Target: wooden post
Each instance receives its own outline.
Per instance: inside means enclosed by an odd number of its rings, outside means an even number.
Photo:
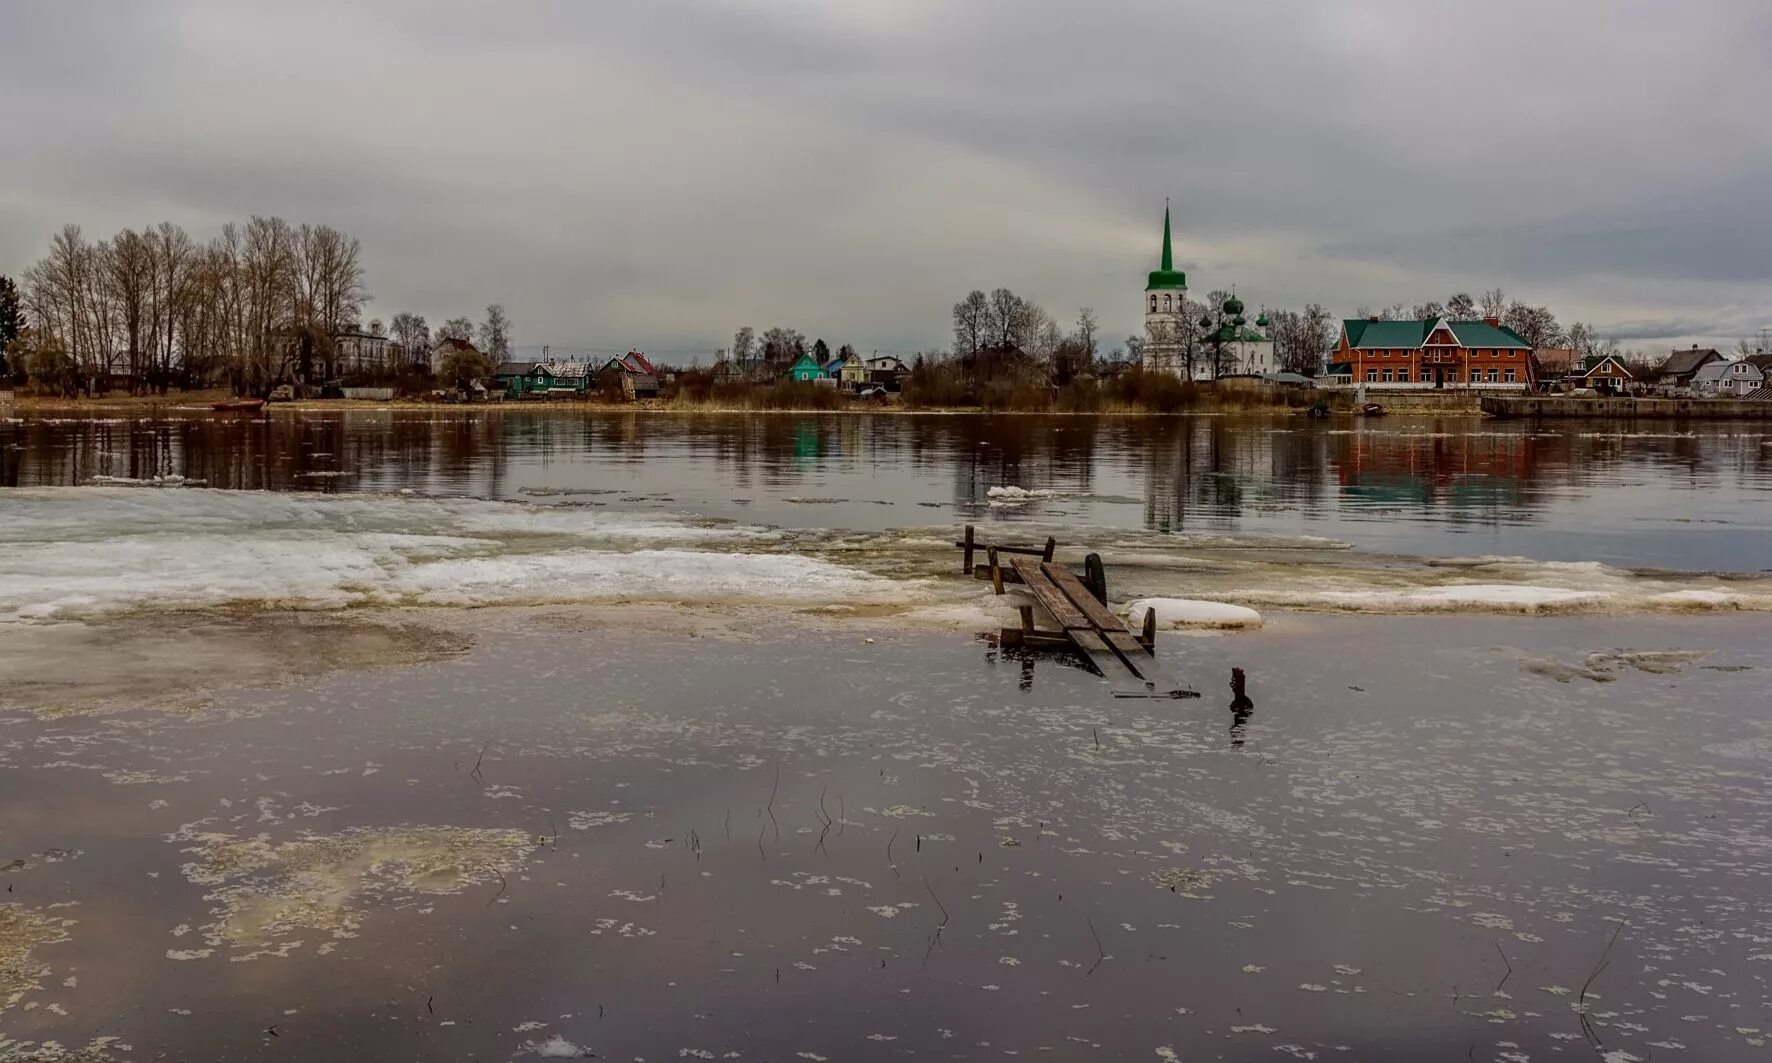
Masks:
[[[1104,566],[1099,555],[1093,553],[1086,556],[1082,582],[1098,601],[1105,605],[1108,599]]]
[[[1004,594],[1003,578],[999,563],[997,547],[993,545],[988,547],[987,556],[993,586],[995,594],[1000,595]]]
[[[974,527],[969,524],[964,527],[963,545],[963,571],[969,576],[973,574],[974,568],[973,558],[974,554]]]
[[[1143,627],[1142,640],[1147,651],[1154,656],[1154,644],[1156,629],[1156,609],[1147,607],[1143,620]]]
[[[1049,537],[1046,542],[1042,558],[1043,562],[1050,562],[1054,560],[1056,545],[1056,541],[1055,537]]]
[[[1018,608],[1020,616],[1021,628],[1024,633],[1032,633],[1034,630],[1033,617],[1033,607],[1030,605],[1023,605]]]

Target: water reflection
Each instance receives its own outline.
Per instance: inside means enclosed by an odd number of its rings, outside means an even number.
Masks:
[[[1246,694],[1246,677],[1243,667],[1233,667],[1230,685],[1233,695],[1230,707],[1232,722],[1230,729],[1232,748],[1241,748],[1245,743],[1247,723],[1253,715],[1254,703]]]
[[[395,491],[505,498],[611,492],[580,504],[648,505],[795,527],[890,528],[968,520],[1037,521],[1181,532],[1304,531],[1407,549],[1470,552],[1445,537],[1531,528],[1545,534],[1494,542],[1493,548],[1546,559],[1587,558],[1594,545],[1571,538],[1600,532],[1607,560],[1680,566],[1697,557],[1754,556],[1744,536],[1763,534],[1772,455],[1764,429],[1754,425],[1668,425],[1661,430],[1583,421],[1550,429],[1469,418],[1387,418],[1382,425],[1289,418],[1120,418],[989,416],[676,415],[412,410],[221,417],[195,412],[152,418],[40,418],[0,423],[0,486],[83,484],[102,476],[141,480],[180,476],[216,487],[292,491]],[[989,489],[1007,485],[1043,492],[1023,501],[991,499]],[[1677,522],[1693,544],[1679,547],[1666,534]]]

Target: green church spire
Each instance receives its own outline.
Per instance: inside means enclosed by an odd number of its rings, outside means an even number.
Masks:
[[[1160,269],[1149,274],[1147,285],[1147,290],[1161,289],[1186,291],[1186,273],[1174,269],[1173,264],[1170,209],[1166,198],[1164,216],[1162,252]]]
[[[1165,207],[1161,264],[1161,271],[1168,272],[1173,272],[1171,236],[1170,207],[1166,198]]]

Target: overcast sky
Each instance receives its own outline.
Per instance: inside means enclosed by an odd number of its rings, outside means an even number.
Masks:
[[[55,228],[76,221],[92,236],[171,218],[201,237],[255,212],[335,225],[362,239],[376,316],[417,310],[433,323],[503,301],[522,345],[687,355],[726,345],[735,327],[783,324],[865,351],[949,344],[951,304],[970,289],[1009,285],[1067,322],[1089,304],[1113,338],[1139,327],[1143,275],[1156,266],[1163,197],[1174,198],[1178,263],[1196,294],[1233,284],[1250,306],[1325,303],[1334,312],[1500,287],[1646,349],[1695,342],[1728,348],[1772,319],[1772,3],[1742,2],[1184,3],[1168,0],[658,0],[537,3],[25,0],[0,4],[0,272],[15,274],[42,255]]]

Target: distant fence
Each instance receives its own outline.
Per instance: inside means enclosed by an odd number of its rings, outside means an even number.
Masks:
[[[394,389],[390,387],[377,388],[355,387],[342,388],[343,397],[348,400],[359,400],[383,402],[390,402],[394,396]]]
[[[0,403],[10,403],[14,401],[15,397],[14,391],[10,390],[0,390]]]

